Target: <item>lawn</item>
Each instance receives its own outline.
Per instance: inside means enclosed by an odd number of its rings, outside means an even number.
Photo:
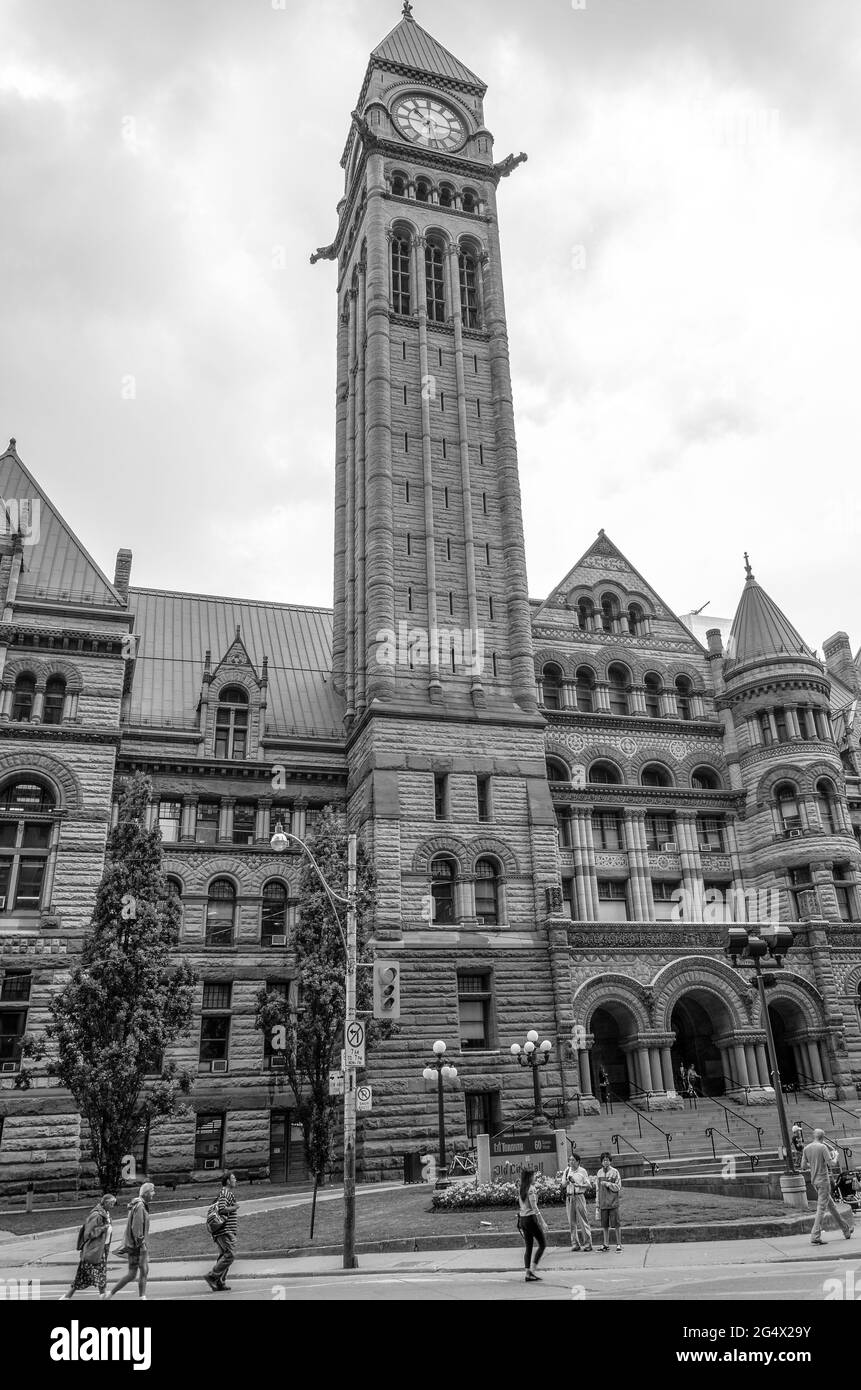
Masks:
[[[503,1233],[518,1241],[515,1211],[497,1208],[487,1211],[432,1212],[429,1192],[426,1188],[412,1187],[381,1194],[372,1189],[360,1190],[356,1206],[357,1242],[409,1239],[414,1236],[442,1236]],[[653,1190],[628,1189],[623,1198],[622,1225],[663,1225],[787,1216],[787,1208],[780,1202]],[[339,1244],[343,1235],[343,1208],[340,1199],[318,1205],[314,1245],[308,1241],[310,1205],[253,1216],[239,1219],[239,1253],[279,1253]],[[150,1242],[151,1256],[157,1260],[186,1255],[207,1258],[213,1247],[201,1221],[198,1226],[152,1235]],[[541,1208],[552,1232],[567,1230],[563,1206]]]
[[[93,1209],[96,1199],[95,1195],[72,1205],[38,1210],[30,1213],[0,1209],[0,1233],[19,1235],[42,1233],[58,1229],[80,1226],[86,1215]],[[195,1187],[184,1187],[175,1192],[159,1187],[156,1182],[156,1197],[151,1208],[153,1216],[195,1207],[201,1207],[201,1222],[206,1209],[218,1192],[218,1183]],[[287,1191],[292,1197],[300,1194],[301,1190],[261,1182],[254,1184],[240,1184],[236,1191],[239,1202],[271,1197]],[[138,1187],[121,1189],[113,1218],[115,1227],[125,1221],[127,1205],[137,1193]]]

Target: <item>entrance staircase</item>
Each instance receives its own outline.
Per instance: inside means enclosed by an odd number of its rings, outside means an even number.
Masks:
[[[577,1117],[566,1124],[567,1133],[590,1172],[597,1164],[604,1149],[614,1156],[644,1159],[648,1169],[667,1175],[720,1172],[728,1155],[735,1158],[738,1169],[759,1173],[783,1171],[780,1155],[781,1138],[776,1105],[754,1106],[719,1095],[685,1102],[684,1111],[647,1111],[618,1100],[601,1107],[601,1114]],[[805,1142],[809,1142],[814,1127],[822,1128],[841,1153],[841,1166],[861,1168],[861,1102],[828,1102],[805,1093],[785,1096],[790,1126],[798,1119],[804,1128]]]

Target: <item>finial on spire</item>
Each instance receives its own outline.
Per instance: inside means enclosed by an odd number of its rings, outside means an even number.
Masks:
[[[744,555],[746,575],[747,579],[750,580],[754,578],[749,555],[746,551]]]
[[[402,11],[404,19],[412,19],[413,6],[410,2],[410,0],[404,0],[403,11]]]

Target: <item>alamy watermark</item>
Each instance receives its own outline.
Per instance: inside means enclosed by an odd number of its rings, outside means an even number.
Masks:
[[[670,920],[676,922],[702,922],[714,925],[724,925],[734,923],[754,923],[776,925],[780,923],[781,895],[778,889],[750,889],[732,888],[725,890],[714,888],[701,891],[678,887],[670,896],[674,905],[670,914]]]
[[[376,635],[376,659],[379,666],[402,667],[407,669],[426,668],[431,665],[431,655],[435,655],[437,667],[456,674],[480,676],[484,669],[485,635],[481,629],[411,627],[407,622],[401,621],[396,632],[392,629],[379,630]]]

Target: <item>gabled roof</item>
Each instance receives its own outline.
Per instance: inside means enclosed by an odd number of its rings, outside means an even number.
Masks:
[[[210,650],[215,671],[232,649],[246,653],[255,671],[261,673],[264,657],[268,657],[269,692],[266,721],[278,734],[325,738],[342,737],[344,706],[331,681],[332,611],[261,602],[132,588],[129,595],[139,641],[128,722],[134,725],[194,727],[206,655]],[[236,627],[241,628],[241,646],[237,646]],[[215,685],[226,683],[224,669]]]
[[[126,608],[125,601],[92,558],[18,456],[14,440],[10,440],[9,446],[0,458],[0,496],[6,504],[17,504],[19,511],[24,500],[37,504],[33,509],[31,535],[26,539],[22,549],[23,563],[17,590],[17,598],[64,600],[106,607]],[[6,521],[4,531],[8,534],[9,525]]]
[[[482,92],[486,91],[486,84],[421,27],[410,15],[406,14],[402,20],[372,52],[371,59],[412,69],[418,75],[438,76],[466,84]]]
[[[639,594],[653,602],[656,608],[663,610],[662,622],[676,625],[678,639],[688,641],[692,650],[703,651],[703,645],[605,533],[602,529],[597,538],[542,604],[533,613],[533,622],[538,623],[566,606],[569,593],[578,586],[593,588],[597,582],[617,582],[634,594]]]
[[[747,581],[734,619],[727,649],[726,670],[747,665],[771,657],[784,656],[801,657],[815,662],[817,658],[777,605],[757,582],[747,561]]]

